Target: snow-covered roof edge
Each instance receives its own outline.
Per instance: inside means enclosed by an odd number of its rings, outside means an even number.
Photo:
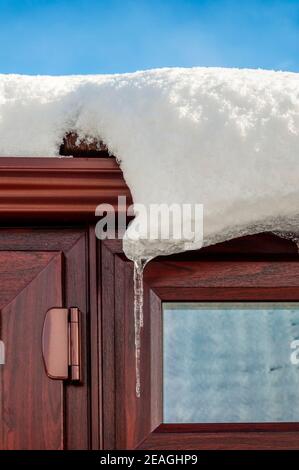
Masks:
[[[154,70],[121,75],[57,77],[36,77],[9,75],[0,75],[0,156],[56,156],[63,137],[67,132],[75,131],[80,135],[102,140],[119,160],[134,201],[148,207],[152,204],[170,204],[177,203],[204,204],[204,245],[239,235],[265,230],[297,230],[298,220],[299,134],[299,75],[295,73],[213,68],[175,69]],[[129,241],[128,236],[123,245],[129,257],[151,257],[158,253],[170,253],[192,248],[192,243],[186,244],[184,240],[147,242],[142,240]]]

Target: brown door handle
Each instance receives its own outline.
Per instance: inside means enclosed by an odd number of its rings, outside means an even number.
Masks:
[[[81,381],[81,343],[80,339],[81,335],[81,311],[77,308],[74,307],[70,308],[51,308],[46,314],[43,327],[42,340],[42,351],[46,372],[49,377],[53,379],[64,380]]]

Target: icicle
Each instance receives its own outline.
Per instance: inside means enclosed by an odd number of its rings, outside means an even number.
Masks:
[[[142,329],[143,325],[143,274],[144,264],[142,260],[139,260],[134,262],[134,306],[135,320],[138,319],[140,323],[140,326]]]
[[[134,313],[135,345],[135,358],[136,380],[136,395],[139,399],[140,395],[141,382],[140,379],[140,366],[141,344],[141,330],[144,324],[143,313],[143,272],[146,265],[151,259],[141,259],[134,261]]]

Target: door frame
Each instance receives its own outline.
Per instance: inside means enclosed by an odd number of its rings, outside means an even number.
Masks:
[[[109,204],[118,212],[118,196],[125,196],[127,207],[132,203],[131,195],[115,158],[85,158],[86,152],[80,149],[76,154],[76,158],[0,157],[0,249],[32,251],[37,250],[62,251],[65,269],[68,274],[72,273],[76,263],[76,247],[78,243],[84,250],[85,262],[76,268],[84,274],[88,293],[82,302],[82,309],[86,314],[83,327],[86,331],[89,344],[85,356],[85,369],[88,380],[89,397],[85,415],[90,421],[90,429],[83,444],[76,436],[76,426],[69,424],[70,432],[72,436],[67,448],[79,449],[88,447],[92,449],[102,449],[103,444],[102,433],[102,377],[101,366],[102,356],[101,317],[98,301],[98,293],[101,289],[100,272],[101,268],[96,244],[95,227],[97,220],[95,213],[98,204]],[[69,413],[70,419],[86,407],[79,401]],[[80,297],[80,290],[74,286],[73,292],[70,288],[66,291],[66,301],[71,292]],[[71,262],[72,252],[75,259]],[[79,429],[78,436],[83,435]],[[122,205],[121,210],[127,209]]]

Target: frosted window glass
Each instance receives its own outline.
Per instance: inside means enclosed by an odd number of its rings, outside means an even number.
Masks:
[[[291,354],[297,351],[291,348],[291,342],[299,338],[299,303],[221,303],[174,304],[166,303],[163,308],[163,369],[164,423],[196,423],[271,422],[292,422],[299,421],[299,366],[291,363]]]

